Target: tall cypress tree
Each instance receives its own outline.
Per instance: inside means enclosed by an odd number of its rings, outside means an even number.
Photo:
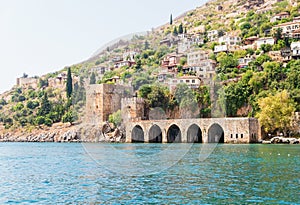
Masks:
[[[67,77],[66,90],[68,99],[69,98],[71,97],[73,91],[73,87],[72,78],[71,71],[70,67],[68,67]]]
[[[182,24],[180,24],[178,29],[178,33],[181,34],[183,34],[184,33]]]
[[[173,30],[173,35],[177,36],[178,34],[177,27],[175,26]]]
[[[94,72],[93,71],[90,77],[90,84],[96,84],[96,77]]]
[[[170,16],[170,25],[174,24],[173,23],[172,13]]]

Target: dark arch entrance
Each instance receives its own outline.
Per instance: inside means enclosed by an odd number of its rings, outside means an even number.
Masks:
[[[162,131],[158,125],[154,125],[150,128],[149,133],[149,142],[152,143],[161,143],[162,141]]]
[[[170,143],[180,143],[181,141],[181,133],[180,129],[177,125],[173,125],[168,129],[167,136],[167,142]]]
[[[208,142],[211,143],[224,143],[224,131],[222,127],[218,124],[214,123],[216,124],[214,124],[209,128],[208,133]]]
[[[188,129],[187,134],[187,142],[190,143],[202,143],[202,132],[199,126],[195,124],[191,125]]]
[[[137,125],[133,128],[132,133],[132,142],[135,143],[143,143],[144,141],[144,132],[141,126]]]

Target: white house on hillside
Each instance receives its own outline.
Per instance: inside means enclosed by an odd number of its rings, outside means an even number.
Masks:
[[[209,41],[213,41],[217,40],[219,34],[218,30],[210,30],[212,31],[207,31],[207,37]]]
[[[187,84],[189,88],[193,89],[197,89],[201,84],[201,79],[199,77],[195,76],[180,76],[182,77],[170,79],[169,83],[168,84],[171,91],[176,89],[176,86],[181,83],[183,83]]]
[[[292,56],[296,58],[299,58],[300,56],[300,41],[296,42],[292,42],[291,44]]]
[[[228,45],[216,45],[214,48],[214,52],[216,53],[223,52],[228,52],[229,50]]]
[[[300,29],[300,22],[289,22],[281,24],[280,24],[276,26],[273,27],[272,30],[277,30],[278,28],[282,29],[282,34],[286,34],[286,35],[290,36],[292,32],[297,30]]]
[[[275,43],[275,42],[274,38],[270,37],[265,37],[267,38],[260,38],[255,41],[256,47],[259,48],[262,46],[260,45],[267,44],[274,45]]]
[[[211,53],[210,51],[206,50],[200,50],[192,52],[191,52],[187,54],[187,64],[190,66],[196,66],[200,64],[202,60],[208,60]]]
[[[219,44],[232,45],[236,45],[240,43],[241,43],[241,38],[238,36],[226,35],[219,38]]]

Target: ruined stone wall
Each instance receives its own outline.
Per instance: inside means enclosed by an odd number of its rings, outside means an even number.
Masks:
[[[122,98],[129,97],[133,96],[133,88],[128,86],[119,85],[105,84],[100,84],[98,85],[88,85],[86,92],[86,122],[96,124],[103,122],[108,121],[109,115],[121,109],[121,102]]]
[[[38,79],[36,78],[17,78],[17,85],[18,87],[27,88],[32,87],[30,88],[36,89],[38,86]]]

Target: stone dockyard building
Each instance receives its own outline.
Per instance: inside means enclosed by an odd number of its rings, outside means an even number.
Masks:
[[[254,143],[261,139],[261,129],[257,119],[253,118],[207,118],[185,119],[156,119],[152,117],[149,121],[149,114],[146,108],[144,99],[140,98],[134,97],[133,87],[121,85],[101,84],[99,85],[91,85],[87,87],[86,114],[86,123],[93,124],[101,126],[104,122],[108,121],[109,115],[121,109],[123,123],[126,131],[126,142],[154,142],[158,143],[179,142],[183,142],[214,143],[218,142],[227,143]]]

